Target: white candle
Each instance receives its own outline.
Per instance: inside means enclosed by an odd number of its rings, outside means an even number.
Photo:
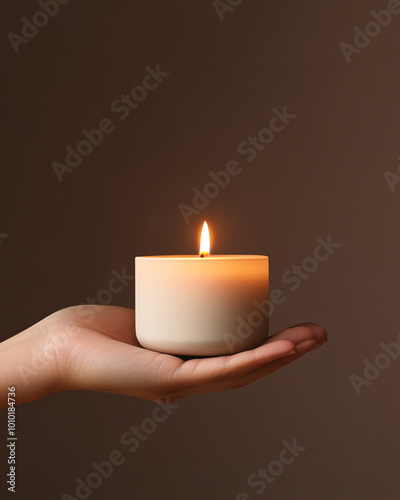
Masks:
[[[268,257],[257,255],[210,255],[208,227],[203,228],[199,255],[135,257],[136,313],[136,334],[139,342],[145,348],[165,353],[196,356],[212,356],[232,353],[254,348],[268,337],[268,298],[269,276]]]

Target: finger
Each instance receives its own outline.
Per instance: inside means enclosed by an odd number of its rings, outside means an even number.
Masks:
[[[310,326],[310,327],[314,326],[318,326],[317,323],[313,322],[302,322],[300,323],[299,323],[292,325],[289,327],[287,328],[293,328],[299,326]]]
[[[240,377],[223,381],[218,381],[193,387],[180,389],[171,393],[170,397],[176,398],[201,393],[213,392],[238,388],[249,384],[295,361],[305,354],[319,347],[319,344],[314,340],[307,340],[298,345],[298,350],[295,354],[279,358]]]
[[[272,341],[284,339],[289,340],[295,344],[303,342],[307,340],[311,340],[315,339],[319,343],[323,343],[327,338],[327,334],[326,330],[322,327],[314,323],[304,323],[295,325],[280,332],[273,336],[268,338],[264,343],[268,343]]]
[[[217,358],[210,358],[199,360],[191,360],[186,362],[180,366],[175,379],[178,387],[190,387],[239,378],[249,372],[288,354],[295,345],[308,340],[322,341],[326,334],[325,330],[312,323],[310,327],[301,325],[291,328],[282,331],[267,340],[264,344],[253,350],[247,351],[231,356],[224,356]],[[290,349],[280,351],[281,342],[287,342],[291,345]]]
[[[236,387],[241,387],[249,384],[256,381],[261,378],[295,361],[304,355],[310,352],[319,348],[320,344],[315,340],[306,340],[296,346],[296,353],[292,355],[275,361],[266,366],[257,369],[242,377],[236,381]]]
[[[177,369],[173,378],[173,385],[172,389],[176,389],[186,387],[193,387],[214,382],[222,382],[240,377],[251,371],[275,360],[294,353],[295,344],[290,341],[277,339],[277,340],[268,344],[260,346],[254,349],[229,356],[223,356],[211,358],[197,359],[192,359],[181,364]]]

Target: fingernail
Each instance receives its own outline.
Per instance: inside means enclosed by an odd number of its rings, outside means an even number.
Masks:
[[[316,341],[317,340],[306,340],[296,345],[296,350],[297,354],[301,354],[305,353],[314,348],[318,348],[319,346]]]
[[[290,356],[294,354],[296,354],[296,350],[292,350],[286,354],[285,354],[284,358],[286,356]]]

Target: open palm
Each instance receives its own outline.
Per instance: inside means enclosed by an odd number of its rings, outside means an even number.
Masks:
[[[184,359],[172,355],[159,353],[142,348],[138,342],[135,333],[134,310],[119,307],[118,306],[79,306],[63,309],[43,320],[44,328],[47,332],[67,332],[68,341],[64,345],[58,363],[66,367],[67,389],[89,390],[124,394],[151,400],[170,398],[172,400],[192,394],[237,388],[250,383],[294,361],[304,354],[316,348],[327,340],[325,330],[314,323],[304,323],[290,327],[269,338],[265,343],[255,349],[228,356]]]

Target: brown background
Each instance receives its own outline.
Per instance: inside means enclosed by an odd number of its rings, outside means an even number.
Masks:
[[[398,333],[400,185],[391,193],[383,173],[397,170],[400,147],[399,83],[400,15],[348,64],[339,47],[341,41],[352,43],[355,26],[364,27],[371,18],[369,10],[387,8],[386,0],[285,2],[245,0],[220,22],[211,1],[132,2],[70,2],[15,55],[6,34],[21,32],[21,16],[31,18],[38,9],[37,2],[3,1],[0,18],[2,127],[0,202],[0,233],[9,234],[0,244],[2,308],[0,333],[4,340],[56,310],[85,301],[107,285],[113,269],[133,272],[135,255],[196,253],[200,224],[205,217],[214,231],[214,253],[262,253],[270,256],[271,288],[282,288],[288,297],[271,318],[272,333],[299,321],[315,321],[327,327],[330,342],[320,350],[252,386],[220,394],[201,395],[180,401],[180,408],[132,455],[118,442],[122,433],[151,415],[153,403],[127,397],[92,393],[61,393],[18,408],[18,498],[57,499],[64,493],[74,494],[76,476],[83,479],[92,471],[91,462],[104,460],[114,448],[124,451],[125,463],[91,495],[92,499],[234,499],[242,490],[253,498],[336,500],[398,499],[399,395],[400,360],[395,361],[358,397],[348,377],[362,374],[365,358],[372,360],[381,352],[380,343],[394,341]],[[95,128],[103,117],[112,117],[117,129],[60,184],[51,167],[51,161],[65,159],[65,147],[81,141],[81,130]],[[239,160],[244,171],[187,226],[177,206],[191,201],[193,187],[203,188],[210,170],[222,170],[230,158]],[[238,144],[268,124],[274,107],[285,106],[298,117],[249,165],[237,153]],[[148,64],[171,73],[124,122],[109,110],[112,101],[141,82]],[[279,455],[283,441],[296,439],[307,448],[261,495],[247,485],[247,478]],[[318,237],[328,236],[342,245],[293,293],[282,281],[283,272],[312,254]],[[128,307],[134,306],[134,281],[111,303]],[[4,472],[1,477],[1,495],[7,496]],[[5,444],[2,440],[1,467],[5,471]],[[1,436],[5,436],[6,423],[3,411]]]

